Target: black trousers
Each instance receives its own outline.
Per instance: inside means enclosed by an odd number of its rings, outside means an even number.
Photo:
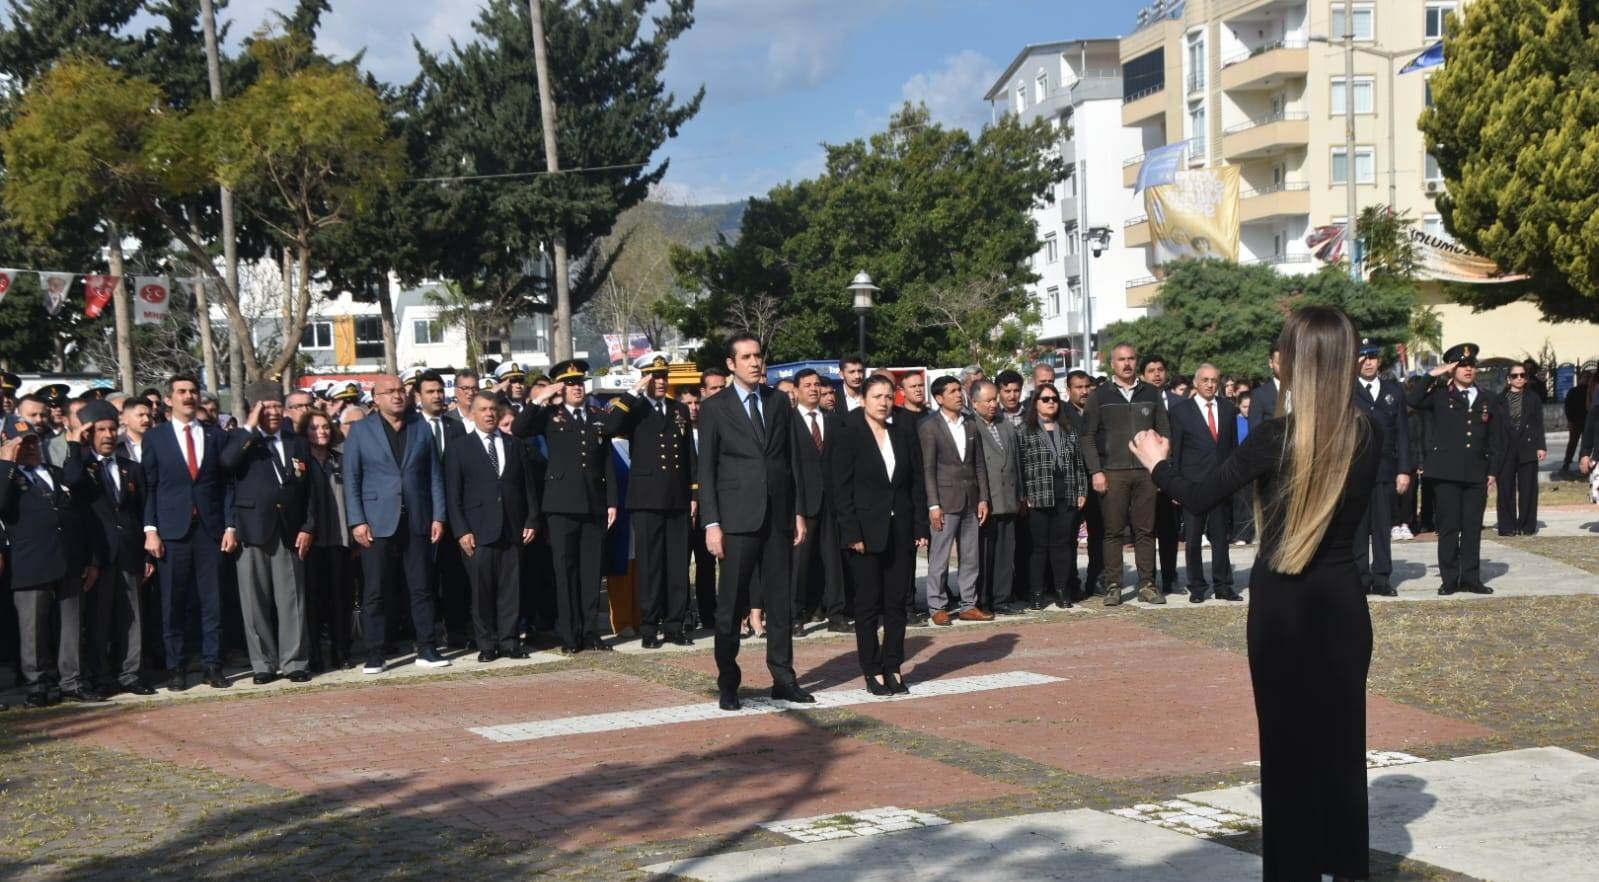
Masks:
[[[1436,518],[1438,529],[1438,557],[1442,582],[1445,587],[1457,588],[1461,585],[1480,583],[1480,553],[1481,531],[1487,496],[1485,483],[1432,480],[1433,492],[1436,499]]]
[[[530,638],[535,632],[553,630],[558,620],[553,555],[549,539],[547,521],[541,520],[535,541],[521,548],[520,593],[520,608],[526,631]]]
[[[1437,499],[1436,480],[1430,478],[1422,477],[1419,482],[1418,501],[1417,528],[1414,532],[1429,532],[1438,530],[1437,515]]]
[[[220,537],[213,537],[196,522],[184,538],[164,542],[165,558],[157,564],[161,587],[165,664],[170,669],[181,668],[186,659],[184,641],[188,607],[191,596],[197,597],[200,613],[202,662],[208,666],[219,666],[221,661],[223,555],[220,549]]]
[[[1070,586],[1077,580],[1076,541],[1075,525],[1077,521],[1077,509],[1064,503],[1048,508],[1030,508],[1027,519],[1032,551],[1029,572],[1032,580],[1031,593],[1035,599],[1054,589],[1062,599],[1070,600]]]
[[[717,560],[708,550],[705,543],[706,535],[704,528],[694,524],[692,528],[693,543],[692,554],[694,566],[694,603],[701,627],[714,629],[717,609]]]
[[[906,626],[905,597],[912,592],[916,554],[914,539],[904,517],[892,517],[888,543],[883,551],[874,553],[845,552],[855,585],[855,629],[858,657],[863,673],[870,677],[899,671],[904,659]],[[880,624],[883,632],[880,642],[878,632]]]
[[[399,586],[405,588],[419,653],[433,648],[435,610],[430,575],[432,545],[427,536],[412,534],[403,523],[390,537],[374,537],[371,545],[362,551],[363,592],[362,597],[362,625],[368,664],[381,663],[384,655],[387,621],[385,605],[389,598],[399,596]]]
[[[480,652],[515,651],[519,646],[521,543],[519,530],[514,529],[495,543],[477,546],[471,555],[460,555],[470,585],[471,609],[475,639]]]
[[[665,510],[635,509],[631,513],[636,565],[638,603],[641,613],[641,636],[647,639],[662,633],[672,638],[683,632],[689,599],[688,574],[690,531],[688,510]]]
[[[758,579],[764,593],[767,661],[774,685],[794,685],[796,681],[792,656],[792,607],[790,568],[794,534],[790,524],[786,530],[774,527],[770,514],[757,531],[749,533],[723,533],[724,556],[720,563],[720,582],[717,594],[715,653],[718,669],[718,686],[724,690],[736,689],[741,681],[741,672],[736,660],[740,642],[738,627],[743,611],[750,608],[749,594],[752,582]]]
[[[793,549],[792,578],[794,586],[794,624],[803,625],[812,610],[820,609],[831,622],[845,621],[850,612],[847,602],[847,587],[836,522],[830,513],[824,509],[817,517],[806,519],[806,536],[804,541]]]
[[[979,605],[987,611],[1013,602],[1018,519],[1016,514],[991,514],[980,528],[982,552],[979,582]]]
[[[1159,579],[1158,584],[1165,591],[1171,591],[1177,582],[1177,566],[1179,537],[1181,532],[1179,526],[1183,518],[1182,510],[1166,493],[1156,493],[1155,531],[1158,548]]]
[[[1075,596],[1081,598],[1098,591],[1098,586],[1104,575],[1104,535],[1105,527],[1100,495],[1091,491],[1087,494],[1084,508],[1076,510],[1076,516],[1070,532],[1074,557],[1076,538],[1080,527],[1086,523],[1087,529],[1087,570],[1081,582],[1076,582],[1071,586]],[[1089,586],[1088,590],[1082,589],[1084,584]]]
[[[437,545],[433,572],[434,598],[438,612],[434,638],[451,645],[461,646],[470,634],[475,633],[475,615],[473,611],[470,584],[462,552],[453,534],[447,529]]]
[[[83,656],[84,674],[98,686],[109,686],[114,683],[126,686],[138,682],[142,663],[143,633],[141,591],[143,576],[141,558],[140,571],[129,572],[116,565],[101,569],[94,587],[87,596],[84,613],[89,637]]]
[[[577,649],[599,639],[600,584],[606,527],[604,514],[594,515],[562,514],[547,514],[549,536],[555,575],[557,610],[557,630],[565,647]]]
[[[1529,535],[1535,534],[1537,529],[1538,472],[1539,462],[1535,461],[1509,465],[1497,476],[1497,529],[1500,534],[1519,533]]]
[[[1229,541],[1232,530],[1232,508],[1230,498],[1202,515],[1183,509],[1187,586],[1190,592],[1232,591],[1233,582]],[[1203,541],[1209,538],[1211,554],[1211,579],[1207,589],[1203,566]]]
[[[1393,525],[1393,503],[1396,496],[1392,482],[1382,481],[1373,490],[1366,511],[1357,525],[1354,544],[1356,570],[1360,574],[1362,586],[1368,588],[1375,584],[1389,585],[1392,571],[1391,546],[1391,532]]]
[[[311,666],[320,669],[341,666],[351,653],[354,586],[351,551],[347,546],[321,545],[312,547],[306,562],[306,605],[308,617],[307,629]],[[322,631],[326,628],[330,650],[325,657],[322,650]]]

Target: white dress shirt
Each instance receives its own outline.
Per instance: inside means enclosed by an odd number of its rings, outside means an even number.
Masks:
[[[49,468],[41,462],[38,466],[29,467],[27,470],[32,480],[42,483],[49,489],[53,491],[55,487],[54,481],[50,474]]]
[[[1367,389],[1369,395],[1374,402],[1378,399],[1380,388],[1380,379],[1375,378],[1370,380],[1362,378],[1358,381]]]
[[[803,405],[796,405],[796,409],[802,418],[802,431],[806,436],[810,436],[811,428],[814,424],[825,445],[826,439],[826,432],[825,419],[820,408],[808,408]]]
[[[897,462],[893,448],[892,437],[888,431],[884,431],[877,444],[881,456],[887,473],[891,481],[893,477]]]
[[[1467,400],[1468,409],[1474,405],[1475,399],[1478,391],[1474,385],[1466,387],[1455,386],[1456,390]]]
[[[1113,378],[1111,382],[1114,388],[1121,394],[1125,401],[1131,402],[1139,384],[1137,380],[1130,386],[1124,386],[1117,380]]]
[[[942,416],[950,432],[958,453],[959,461],[964,462],[966,457],[966,435],[964,431],[965,418],[963,414],[958,414],[953,420],[941,411]]]
[[[846,406],[846,413],[852,411],[856,410],[863,406],[864,402],[864,396],[852,396],[846,389],[842,391],[842,397]]]
[[[497,475],[503,475],[506,464],[506,458],[503,439],[498,431],[489,436],[474,426],[473,433],[478,439],[478,443],[483,446],[486,452],[489,443],[494,445],[496,456],[496,461],[498,468]]]
[[[202,425],[197,421],[185,423],[174,418],[169,423],[172,427],[177,443],[180,460],[187,464],[187,442],[185,436],[185,428],[193,426],[192,436],[194,445],[196,465],[203,464],[205,453],[205,435]]]
[[[116,455],[106,456],[95,455],[100,464],[103,473],[110,476],[112,485],[114,489],[114,500],[120,502],[121,489],[120,472],[116,463]]]

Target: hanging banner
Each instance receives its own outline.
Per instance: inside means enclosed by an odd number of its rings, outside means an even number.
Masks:
[[[1409,234],[1417,259],[1417,277],[1423,279],[1480,284],[1493,284],[1525,280],[1529,276],[1507,273],[1501,270],[1495,261],[1477,254],[1455,242],[1412,227]]]
[[[171,288],[167,276],[135,276],[134,325],[160,324],[168,318],[169,313]]]
[[[1154,258],[1153,263],[1158,266],[1180,258],[1219,258],[1236,261],[1239,249],[1240,229],[1240,170],[1236,165],[1174,172],[1172,184],[1150,187],[1144,194]]]
[[[59,313],[66,300],[67,295],[74,278],[74,273],[46,272],[38,272],[46,312],[53,317]]]
[[[1152,187],[1172,184],[1183,156],[1187,150],[1189,142],[1185,140],[1150,150],[1144,157],[1140,167],[1135,187],[1135,195]]]
[[[0,269],[0,300],[2,302],[16,276],[17,271],[10,269]]]
[[[90,318],[97,318],[111,301],[122,281],[120,276],[98,274],[84,275],[84,285],[86,302],[85,315]]]
[[[1343,224],[1316,226],[1307,233],[1304,241],[1317,259],[1325,263],[1333,263],[1341,259],[1348,228]]]

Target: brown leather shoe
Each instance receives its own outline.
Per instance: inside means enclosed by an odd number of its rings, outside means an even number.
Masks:
[[[993,614],[974,607],[960,612],[958,618],[964,621],[992,621],[994,618]]]
[[[931,621],[934,625],[941,626],[951,626],[953,622],[948,612],[943,610],[937,610],[932,613]]]

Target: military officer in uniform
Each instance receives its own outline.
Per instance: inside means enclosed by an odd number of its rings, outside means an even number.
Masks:
[[[552,384],[543,395],[523,408],[513,423],[513,433],[520,438],[544,437],[548,462],[541,498],[555,570],[558,624],[563,654],[570,655],[585,649],[608,651],[611,647],[600,639],[598,628],[600,580],[605,535],[616,519],[618,503],[614,465],[609,441],[602,430],[603,413],[588,407],[584,385],[589,364],[581,360],[568,360],[552,367]]]
[[[525,408],[528,396],[527,379],[526,371],[516,361],[507,361],[497,366],[495,370],[496,387],[503,395],[505,400],[512,411],[520,414]]]
[[[665,355],[654,351],[638,358],[634,365],[643,375],[630,393],[613,399],[602,423],[605,435],[626,438],[630,441],[631,462],[626,503],[631,514],[637,572],[643,648],[660,648],[665,641],[678,645],[693,645],[685,627],[688,601],[688,558],[690,546],[690,521],[695,508],[695,459],[687,407],[667,397],[668,360]]]
[[[21,380],[16,374],[6,371],[0,371],[0,416],[11,414],[15,411],[17,403],[16,393],[20,386]]]
[[[1436,501],[1439,564],[1442,581],[1438,594],[1447,595],[1462,591],[1489,595],[1493,590],[1482,582],[1480,572],[1480,540],[1488,490],[1494,487],[1501,455],[1501,431],[1492,422],[1494,396],[1475,386],[1477,346],[1469,343],[1453,346],[1444,355],[1445,363],[1431,371],[1431,382],[1414,386],[1407,393],[1408,405],[1431,416],[1432,429],[1424,454],[1424,473],[1433,484]]]
[[[1355,531],[1356,565],[1368,594],[1396,597],[1397,591],[1392,587],[1391,534],[1393,522],[1393,506],[1396,496],[1405,494],[1409,488],[1413,463],[1408,414],[1403,388],[1393,378],[1380,376],[1382,348],[1366,338],[1359,351],[1354,398],[1356,405],[1378,425],[1383,444],[1377,476],[1377,488],[1371,495],[1367,510]]]

